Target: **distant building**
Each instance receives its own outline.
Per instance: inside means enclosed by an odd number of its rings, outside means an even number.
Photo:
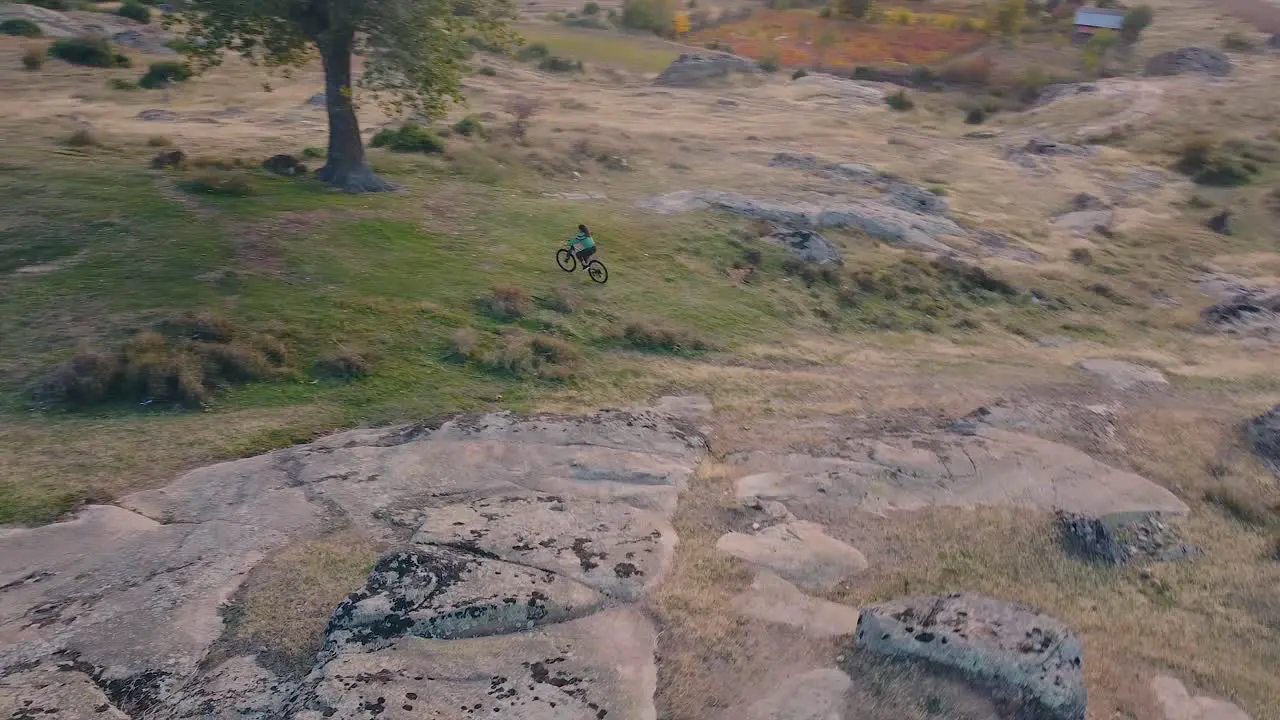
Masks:
[[[1074,22],[1075,27],[1074,38],[1076,42],[1085,42],[1100,30],[1108,30],[1119,32],[1123,25],[1123,21],[1126,11],[1121,9],[1116,9],[1092,7],[1081,7],[1076,12]]]

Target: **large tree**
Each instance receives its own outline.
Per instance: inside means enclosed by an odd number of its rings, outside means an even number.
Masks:
[[[385,191],[391,186],[375,176],[367,164],[358,125],[352,76],[353,55],[365,59],[358,87],[393,113],[409,111],[429,118],[441,114],[450,102],[461,100],[461,78],[471,51],[470,37],[479,36],[500,44],[510,39],[507,22],[515,16],[510,0],[185,0],[178,22],[186,28],[185,50],[197,72],[219,65],[226,53],[237,53],[251,62],[273,68],[299,67],[319,55],[324,70],[329,136],[327,161],[318,176],[336,187],[351,192]]]

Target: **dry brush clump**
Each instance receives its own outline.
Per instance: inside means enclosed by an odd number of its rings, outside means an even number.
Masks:
[[[287,377],[292,374],[291,354],[286,344],[271,336],[246,331],[223,317],[210,314],[188,314],[161,321],[154,328],[136,333],[111,351],[84,350],[57,366],[39,382],[32,395],[39,404],[75,409],[116,402],[135,402],[193,408],[209,405],[218,391],[243,383]]]
[[[313,374],[322,378],[349,382],[369,376],[372,372],[375,356],[366,350],[340,346],[324,353],[313,363]]]
[[[452,338],[449,353],[453,360],[478,366],[490,371],[504,373],[519,377],[531,377],[555,380],[567,380],[575,374],[581,362],[582,354],[578,347],[567,341],[553,336],[531,333],[515,328],[505,329],[495,337],[484,335],[471,328],[465,328],[456,332]]]
[[[483,311],[495,319],[506,322],[511,322],[519,319],[530,312],[533,308],[532,300],[529,294],[521,288],[509,285],[500,285],[492,288],[492,293],[488,296],[481,298],[480,303]]]
[[[522,145],[527,143],[528,132],[531,119],[542,109],[542,102],[538,98],[526,96],[516,96],[508,100],[504,105],[504,111],[511,115],[513,120],[509,130],[513,138]]]
[[[618,338],[634,349],[651,352],[682,353],[700,353],[714,350],[715,346],[711,341],[689,330],[660,324],[653,321],[635,321],[625,324]]]

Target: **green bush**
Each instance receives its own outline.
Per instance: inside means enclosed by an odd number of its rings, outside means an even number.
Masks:
[[[896,111],[907,111],[912,110],[915,106],[914,102],[905,90],[900,90],[885,96],[885,103],[892,109]]]
[[[319,357],[313,365],[313,374],[318,377],[337,380],[350,381],[366,377],[371,374],[373,365],[372,359],[367,353],[340,346],[338,349],[328,352]]]
[[[538,65],[539,69],[548,72],[564,73],[571,72],[578,72],[583,70],[583,65],[581,61],[577,61],[567,58],[552,55],[542,58]]]
[[[965,119],[965,123],[973,125],[982,124],[987,118],[987,111],[982,106],[977,106],[969,109],[966,114]]]
[[[34,38],[42,37],[43,33],[39,26],[32,21],[24,18],[10,18],[0,21],[0,34],[11,36]]]
[[[170,61],[152,63],[147,71],[138,81],[139,86],[146,89],[153,89],[162,88],[170,84],[186,81],[193,75],[186,63]]]
[[[496,76],[497,72],[495,68],[486,65],[481,67],[477,70],[477,74],[484,76],[491,77]]]
[[[515,55],[516,59],[524,61],[533,60],[538,60],[547,57],[551,54],[547,45],[541,41],[526,45],[518,50]]]
[[[1199,136],[1186,141],[1180,149],[1177,169],[1187,175],[1198,184],[1218,186],[1233,186],[1247,183],[1260,171],[1255,159],[1240,156],[1227,150],[1211,138],[1203,136]]]
[[[257,193],[257,183],[255,178],[247,172],[241,171],[217,170],[206,170],[179,185],[188,193],[232,197],[246,197]]]
[[[808,76],[808,71],[803,68],[801,68],[794,71],[792,75],[792,80],[797,80],[802,78]]]
[[[445,146],[444,140],[429,129],[415,123],[407,122],[398,129],[385,129],[374,135],[370,142],[370,146],[374,148],[380,148],[384,147],[393,152],[406,153],[422,153],[426,154],[443,153]]]
[[[67,0],[28,0],[27,4],[51,10],[60,11],[65,11],[74,9],[71,2]]]
[[[769,56],[761,59],[757,62],[757,67],[761,70],[768,73],[776,73],[779,67],[777,58],[773,56]]]
[[[622,26],[630,29],[645,30],[660,34],[669,32],[672,26],[674,15],[674,4],[664,0],[624,0],[620,21]]]
[[[127,0],[115,11],[119,16],[145,24],[149,24],[152,18],[149,8],[136,0]]]
[[[852,79],[859,80],[874,81],[879,78],[879,74],[875,67],[868,66],[856,66],[852,73]]]
[[[302,152],[303,157],[311,159],[323,159],[327,157],[327,148],[315,147],[307,147]]]
[[[90,128],[80,128],[74,132],[65,139],[65,144],[71,147],[75,147],[79,148],[100,146],[101,142]]]
[[[483,138],[487,136],[487,131],[479,117],[474,115],[467,115],[451,126],[454,133],[467,137],[472,137]]]
[[[45,51],[34,47],[25,49],[22,60],[25,69],[31,71],[38,70],[43,66],[46,55]]]
[[[583,15],[594,16],[600,14],[600,7],[598,3],[593,0],[590,0],[584,4],[582,11]]]
[[[127,67],[131,64],[128,58],[115,52],[107,38],[88,35],[58,39],[50,46],[48,52],[50,56],[76,65],[107,68],[116,67]]]

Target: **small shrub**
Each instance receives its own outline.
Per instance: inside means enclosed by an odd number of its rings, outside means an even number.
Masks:
[[[38,38],[43,36],[43,32],[37,24],[29,19],[21,18],[8,18],[0,22],[0,34],[11,36],[31,38]]]
[[[372,363],[367,354],[344,347],[339,347],[320,356],[313,365],[313,373],[318,377],[346,381],[350,381],[366,377],[371,373]]]
[[[543,304],[549,309],[564,314],[570,314],[574,312],[578,304],[578,299],[575,293],[568,289],[563,287],[556,287],[552,292],[550,296],[544,300]]]
[[[166,319],[157,324],[156,329],[168,337],[179,339],[185,339],[211,343],[225,343],[230,341],[236,333],[234,324],[226,317],[215,313],[194,312],[180,314]]]
[[[306,147],[302,152],[303,157],[310,159],[324,159],[327,155],[327,148],[315,147]]]
[[[966,124],[976,125],[984,123],[987,118],[987,112],[985,108],[981,107],[972,107],[966,112],[965,119]]]
[[[1226,486],[1222,486],[1218,488],[1207,490],[1204,495],[1205,501],[1216,506],[1233,518],[1243,524],[1254,527],[1265,527],[1275,520],[1275,515],[1271,510],[1260,503],[1252,501]]]
[[[1255,50],[1256,46],[1253,41],[1246,36],[1238,32],[1232,31],[1225,34],[1222,41],[1222,47],[1226,50],[1236,52],[1251,52]]]
[[[83,66],[108,68],[115,67],[128,67],[131,63],[127,57],[115,53],[111,44],[106,38],[95,36],[84,35],[75,37],[57,39],[48,49],[49,55],[69,63]]]
[[[685,330],[661,326],[646,322],[633,322],[627,324],[622,331],[622,339],[633,348],[644,351],[677,353],[688,352],[704,352],[714,348],[709,342]]]
[[[579,61],[552,55],[550,55],[541,59],[538,64],[538,69],[548,72],[564,73],[573,72],[579,72],[583,70],[583,64]]]
[[[1259,170],[1255,160],[1243,158],[1226,150],[1211,138],[1200,136],[1186,141],[1180,149],[1177,168],[1199,184],[1218,186],[1234,186],[1248,183]]]
[[[994,62],[991,56],[984,54],[950,63],[941,68],[939,75],[943,81],[954,84],[985,85],[990,81],[994,67]]]
[[[254,177],[244,171],[216,170],[209,170],[200,173],[179,185],[188,193],[232,197],[246,197],[257,193],[257,184]]]
[[[185,63],[168,61],[150,64],[148,71],[137,81],[139,86],[146,89],[153,89],[162,88],[170,84],[188,80],[192,74],[189,67]]]
[[[819,17],[826,19],[831,17],[833,12],[831,6],[824,6],[819,12]]]
[[[792,80],[797,80],[802,78],[808,76],[808,71],[803,68],[795,70],[791,76]]]
[[[462,362],[472,361],[478,358],[481,341],[481,336],[477,331],[471,328],[463,328],[456,331],[451,338],[448,355],[453,359]]]
[[[568,342],[548,335],[532,335],[519,329],[509,329],[501,333],[495,342],[487,343],[482,335],[467,327],[456,332],[451,340],[449,356],[456,361],[476,364],[488,370],[506,373],[520,377],[534,376],[562,381],[571,377],[581,358],[580,350]]]
[[[481,67],[477,70],[477,73],[482,76],[493,77],[497,75],[497,70],[491,66],[486,65]]]
[[[773,56],[769,56],[761,59],[756,63],[759,69],[767,73],[776,73],[779,67],[777,57]]]
[[[518,50],[515,55],[516,59],[524,61],[535,60],[540,60],[551,55],[550,50],[546,44],[542,42],[536,42],[527,45]]]
[[[374,148],[385,147],[393,152],[406,153],[442,153],[445,148],[444,141],[437,135],[429,129],[415,123],[407,122],[397,130],[385,129],[374,135],[370,142],[370,146]]]
[[[483,138],[487,136],[487,132],[480,118],[475,115],[467,115],[461,119],[452,126],[452,130],[457,134],[467,137],[474,137]]]
[[[892,109],[896,111],[911,111],[915,106],[914,102],[904,89],[885,96],[885,103]]]
[[[532,307],[531,299],[528,293],[519,287],[505,285],[494,287],[491,295],[483,300],[484,311],[496,319],[508,322],[516,320],[531,311]]]
[[[138,83],[122,78],[111,78],[106,82],[109,89],[121,91],[135,91],[140,89]]]
[[[147,143],[148,147],[171,147],[173,143],[172,139],[166,136],[155,135],[148,138]]]
[[[1070,258],[1071,262],[1081,265],[1092,265],[1093,259],[1091,252],[1088,248],[1073,248],[1070,252]]]
[[[22,58],[22,62],[25,69],[29,71],[39,70],[43,66],[46,55],[40,48],[30,47],[25,50]]]
[[[152,18],[149,8],[135,0],[126,0],[115,12],[120,16],[144,24],[149,24]]]
[[[99,140],[90,128],[80,128],[67,137],[65,141],[66,145],[77,148],[98,146],[101,144]]]
[[[511,135],[520,144],[526,144],[530,119],[540,111],[542,107],[541,101],[537,98],[526,96],[517,96],[507,100],[504,106],[504,110],[513,116],[513,122],[510,128]]]
[[[70,0],[29,0],[26,4],[51,10],[60,11],[65,11],[74,9]]]
[[[592,0],[585,3],[582,10],[583,15],[594,16],[599,14],[601,9],[598,3],[597,3]]]

